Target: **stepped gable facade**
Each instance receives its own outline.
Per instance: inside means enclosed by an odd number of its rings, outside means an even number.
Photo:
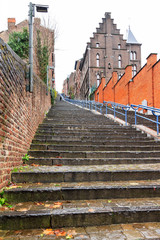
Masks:
[[[125,40],[116,25],[111,17],[111,13],[107,12],[102,20],[102,22],[93,34],[93,37],[90,38],[90,42],[87,43],[86,50],[81,61],[80,69],[81,71],[81,82],[80,95],[81,99],[87,99],[91,93],[97,88],[101,81],[101,77],[105,77],[107,83],[111,77],[113,71],[116,71],[118,76],[117,81],[124,73],[126,65],[132,65],[133,72],[133,76],[140,70],[141,66],[141,44],[137,42],[137,41],[132,32],[130,28],[128,30],[127,39]]]

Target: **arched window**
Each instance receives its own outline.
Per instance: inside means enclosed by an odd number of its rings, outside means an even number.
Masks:
[[[118,57],[118,67],[121,68],[122,66],[122,58],[120,54]]]
[[[133,60],[133,52],[131,50],[130,55],[130,60]]]
[[[137,71],[137,66],[136,65],[132,65],[132,77],[134,77],[136,75]]]
[[[101,66],[100,65],[100,56],[97,52],[96,59],[97,67]]]
[[[121,44],[118,44],[118,49],[121,49]]]
[[[98,72],[97,77],[97,88],[99,86],[100,82],[100,74]]]
[[[137,54],[135,50],[133,53],[133,60],[136,60],[137,58]]]
[[[96,48],[99,48],[99,43],[96,43]]]

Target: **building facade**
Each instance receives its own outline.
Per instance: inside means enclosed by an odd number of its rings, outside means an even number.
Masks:
[[[101,77],[105,77],[107,83],[111,77],[113,72],[117,71],[117,82],[124,73],[126,65],[132,65],[133,76],[138,72],[141,67],[141,44],[137,42],[130,28],[128,30],[128,35],[126,40],[124,39],[122,34],[120,34],[120,31],[114,23],[110,13],[107,12],[99,25],[99,26],[93,34],[93,37],[90,38],[90,42],[87,43],[86,50],[81,61],[80,68],[81,73],[80,88],[80,99],[88,99],[90,94],[98,87],[101,81]]]
[[[55,69],[54,71],[55,66],[55,62],[54,45],[54,30],[51,30],[47,27],[42,26],[41,24],[41,20],[38,18],[34,18],[33,29],[33,69],[35,73],[35,74],[39,75],[39,67],[36,53],[37,41],[37,31],[40,31],[40,33],[42,45],[45,43],[48,47],[49,51],[49,66],[51,66],[54,68],[49,70],[49,84],[51,88],[54,88],[55,86]],[[0,38],[6,43],[8,43],[9,39],[9,35],[14,32],[19,32],[23,31],[24,28],[27,28],[29,31],[29,27],[28,20],[25,20],[21,22],[18,24],[16,24],[16,19],[14,18],[8,18],[8,29],[4,31],[0,32]]]

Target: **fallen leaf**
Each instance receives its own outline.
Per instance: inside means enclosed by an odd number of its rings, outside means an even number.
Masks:
[[[35,202],[34,204],[38,206],[40,205],[44,205],[44,203],[40,202]]]
[[[19,230],[15,231],[14,234],[16,234],[16,235],[22,232]]]
[[[54,235],[54,231],[51,229],[45,229],[42,234],[47,235]]]
[[[94,212],[96,210],[92,209],[87,210],[90,212]]]
[[[42,185],[42,183],[38,182],[37,185]]]
[[[64,166],[62,164],[58,164],[55,166]]]
[[[51,209],[60,208],[62,206],[58,205],[51,205],[49,208]]]
[[[81,235],[78,237],[83,238],[84,238],[84,235]]]
[[[48,207],[47,208],[51,206],[50,204],[45,204],[44,207]]]
[[[108,203],[111,203],[112,201],[113,200],[108,200]]]
[[[55,230],[54,233],[56,236],[66,236],[67,233],[65,231],[61,230]]]
[[[61,207],[62,203],[63,202],[54,202],[54,205],[60,205]]]
[[[74,230],[70,230],[66,233],[69,235],[75,235],[73,236],[77,235],[76,231]]]
[[[73,237],[73,235],[68,235],[67,234],[66,239],[72,239]]]
[[[29,210],[26,208],[22,208],[15,210],[17,211],[24,212]]]
[[[37,167],[41,165],[32,163],[31,166]]]
[[[0,211],[4,211],[8,208],[5,207],[0,207]]]

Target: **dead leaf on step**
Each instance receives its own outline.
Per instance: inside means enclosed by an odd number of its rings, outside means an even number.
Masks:
[[[63,230],[54,230],[54,234],[57,236],[66,236],[67,233]]]
[[[61,164],[56,164],[56,166],[64,166]]]
[[[54,235],[54,230],[52,229],[47,229],[43,230],[43,233],[41,234],[48,235]]]
[[[23,212],[28,211],[28,208],[20,208],[15,210],[18,211]]]
[[[75,230],[70,230],[66,233],[69,235],[73,235],[72,236],[78,235],[77,234]]]
[[[4,211],[9,208],[5,207],[0,207],[0,211]]]
[[[38,206],[43,205],[45,204],[41,202],[35,202],[34,204]]]
[[[93,209],[89,209],[88,212],[95,212],[95,210]]]
[[[37,167],[41,165],[32,163],[31,166]]]
[[[56,205],[60,206],[64,203],[60,202],[54,202],[54,205]]]

